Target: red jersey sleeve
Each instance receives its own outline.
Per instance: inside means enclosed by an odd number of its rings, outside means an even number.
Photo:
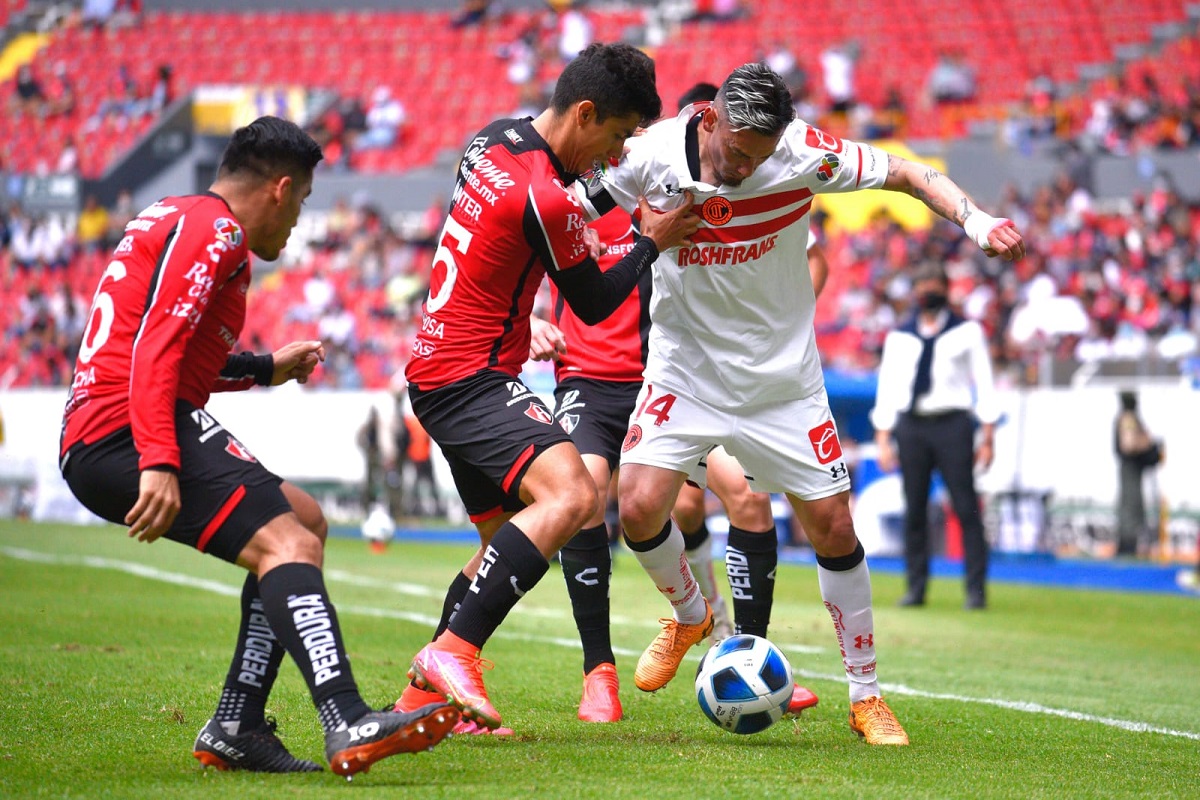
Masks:
[[[247,253],[244,233],[219,200],[208,203],[199,203],[181,215],[163,250],[149,288],[146,308],[133,347],[130,380],[130,419],[135,445],[140,455],[139,468],[166,466],[180,468],[174,420],[175,404],[188,345],[215,291],[246,267]]]
[[[533,249],[540,254],[547,271],[563,271],[581,263],[589,256],[584,237],[587,219],[574,191],[566,187],[556,176],[548,180],[530,182],[528,211],[533,223],[526,225]]]

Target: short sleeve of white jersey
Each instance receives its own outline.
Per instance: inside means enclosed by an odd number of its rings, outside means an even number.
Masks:
[[[575,186],[583,207],[591,220],[598,219],[618,206],[631,214],[637,209],[638,199],[641,194],[636,169],[626,154],[617,165],[607,165],[590,173],[578,181]]]
[[[888,158],[886,152],[868,144],[836,137],[802,121],[795,121],[785,131],[783,142],[803,171],[816,178],[810,184],[814,193],[834,193],[881,187],[886,180]]]

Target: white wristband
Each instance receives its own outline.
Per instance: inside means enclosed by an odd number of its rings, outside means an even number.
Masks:
[[[991,231],[1009,221],[1005,219],[993,217],[974,207],[964,223],[964,230],[967,236],[983,250],[991,250],[988,241],[988,236]]]

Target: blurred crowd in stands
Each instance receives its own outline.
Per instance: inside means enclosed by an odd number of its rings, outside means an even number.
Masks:
[[[950,223],[938,222],[926,230],[907,230],[883,212],[861,231],[843,232],[816,206],[814,217],[834,269],[818,312],[818,342],[829,367],[866,371],[875,367],[884,335],[908,310],[911,269],[930,259],[945,264],[953,281],[952,300],[966,315],[984,323],[1002,380],[1017,384],[1037,381],[1046,353],[1083,362],[1111,358],[1179,360],[1196,352],[1200,322],[1192,301],[1200,292],[1200,209],[1183,200],[1165,175],[1144,195],[1117,204],[1096,202],[1066,164],[1060,178],[1025,195],[1010,186],[992,213],[1015,218],[1029,239],[1031,256],[1017,267],[984,258]],[[433,246],[446,206],[440,197],[421,218],[399,220],[364,197],[343,198],[328,213],[309,215],[279,265],[257,264],[250,316],[241,347],[262,352],[294,339],[319,337],[327,343],[331,356],[310,387],[387,387],[402,369],[425,294]],[[110,209],[89,197],[79,215],[30,215],[14,204],[0,217],[0,387],[66,385],[84,326],[90,291],[129,218],[137,211],[127,193]],[[1200,39],[1194,32],[1174,45],[1179,67],[1167,81],[1152,61],[1134,65],[1069,98],[1050,76],[1050,65],[1028,78],[1022,102],[996,128],[1003,144],[1023,150],[1040,141],[1068,142],[1076,152],[1135,155],[1148,149],[1200,146]],[[978,71],[968,52],[948,46],[940,52],[911,110],[898,86],[883,87],[883,102],[871,106],[861,100],[859,56],[855,41],[829,42],[806,64],[783,37],[759,42],[756,56],[786,77],[801,118],[823,120],[838,114],[846,134],[861,140],[905,135],[911,115],[981,103]],[[73,172],[93,135],[155,116],[176,94],[170,64],[121,65],[104,80],[92,80],[84,113],[73,74],[37,63],[17,70],[6,102],[15,119],[72,118],[74,127],[62,147],[43,155],[45,172]],[[558,70],[596,35],[595,19],[578,1],[552,0],[493,55],[520,97],[514,115],[536,114],[543,108]],[[408,135],[409,113],[399,85],[364,85],[362,96],[344,95],[310,126],[334,169],[364,168],[360,154],[393,147]],[[140,24],[140,2],[93,0],[66,24],[96,30]],[[754,4],[705,0],[678,24],[720,25],[746,19]],[[468,0],[447,24],[457,30],[491,24],[496,3]]]
[[[857,372],[875,368],[886,332],[911,310],[910,274],[925,261],[944,263],[951,278],[951,303],[986,328],[1001,381],[1013,386],[1037,382],[1044,354],[1085,362],[1110,359],[1179,361],[1196,353],[1200,321],[1193,298],[1200,297],[1200,209],[1183,201],[1165,179],[1152,192],[1114,208],[1098,208],[1089,193],[1064,174],[1026,197],[1011,187],[993,212],[1016,219],[1030,242],[1030,256],[1017,266],[984,257],[952,224],[941,220],[925,230],[907,230],[883,210],[858,232],[841,232],[817,206],[813,224],[820,229],[833,269],[817,313],[819,345],[828,367]],[[321,338],[330,356],[310,387],[388,388],[405,363],[426,291],[435,238],[443,219],[446,198],[438,198],[417,218],[396,221],[365,198],[340,199],[329,213],[307,215],[278,264],[256,263],[249,317],[240,347],[264,353],[290,340]],[[30,216],[13,206],[0,226],[0,319],[5,344],[0,359],[0,387],[66,385],[86,319],[87,297],[133,209],[127,203],[108,211],[89,199],[85,211],[67,225],[53,216]]]

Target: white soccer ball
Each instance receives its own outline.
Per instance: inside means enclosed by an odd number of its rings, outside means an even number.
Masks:
[[[793,692],[793,680],[790,664],[780,649],[766,639],[754,635],[738,634],[725,639],[708,650],[699,664],[695,684],[698,702],[706,717],[721,728],[737,734],[749,734],[761,731],[778,721],[786,711]]]
[[[361,531],[363,537],[369,541],[383,543],[390,542],[395,532],[395,523],[386,509],[382,504],[376,503],[371,506],[370,512],[362,524]]]

